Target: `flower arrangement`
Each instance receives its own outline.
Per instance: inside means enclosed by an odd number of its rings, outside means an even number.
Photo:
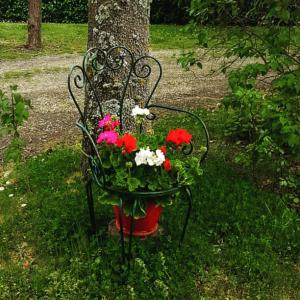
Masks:
[[[193,184],[202,174],[202,170],[199,164],[199,159],[191,155],[188,156],[183,153],[184,147],[188,147],[194,137],[185,129],[179,128],[172,130],[165,137],[161,134],[145,134],[137,132],[133,134],[128,132],[121,134],[119,130],[120,122],[114,117],[110,115],[106,115],[98,124],[99,130],[97,141],[108,183],[113,188],[132,192],[137,191],[159,191],[185,185],[188,186]],[[150,111],[136,106],[132,111],[132,116],[135,118],[138,125],[142,124],[145,117],[150,114]],[[147,200],[148,199],[138,199],[137,209],[134,217],[139,218],[145,216]],[[118,205],[119,199],[110,194],[110,195],[104,193],[101,197],[103,201],[109,204]],[[155,199],[157,205],[164,206],[171,203],[173,199]],[[125,214],[129,215],[131,211],[132,201],[125,201],[124,206]]]

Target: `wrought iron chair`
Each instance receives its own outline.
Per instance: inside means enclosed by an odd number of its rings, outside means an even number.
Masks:
[[[206,149],[199,159],[199,163],[203,162],[207,156],[209,145],[209,137],[207,129],[201,118],[195,114],[185,109],[150,102],[162,76],[162,69],[161,65],[157,59],[147,55],[136,58],[127,48],[121,46],[117,46],[105,51],[98,48],[93,48],[87,51],[83,59],[82,65],[73,66],[68,77],[68,89],[71,97],[75,104],[80,116],[77,126],[81,129],[84,137],[85,149],[88,145],[89,150],[86,155],[90,168],[92,177],[86,183],[87,200],[91,222],[92,232],[96,232],[96,227],[92,186],[92,180],[103,190],[119,196],[119,216],[123,210],[124,199],[131,198],[134,202],[132,209],[133,216],[136,208],[136,199],[143,198],[151,199],[173,195],[178,192],[182,192],[186,194],[188,202],[186,215],[184,219],[183,228],[180,239],[180,243],[183,241],[191,211],[192,203],[192,194],[189,186],[179,186],[164,190],[152,192],[148,191],[138,191],[132,192],[116,189],[108,185],[105,172],[101,160],[101,153],[99,153],[95,142],[95,135],[93,131],[95,124],[91,124],[87,121],[86,112],[82,109],[78,97],[77,90],[83,91],[84,98],[96,104],[97,114],[94,121],[104,117],[105,110],[109,111],[114,110],[120,121],[120,129],[122,133],[126,128],[126,119],[131,117],[124,114],[124,107],[129,104],[126,101],[139,81],[145,86],[145,80],[149,80],[156,69],[155,78],[145,97],[144,103],[140,103],[143,107],[151,110],[151,114],[147,117],[151,122],[157,119],[157,114],[152,110],[159,110],[172,112],[182,113],[195,120],[195,125],[199,125],[203,134]],[[108,100],[104,103],[105,95],[101,92],[108,79],[113,77],[119,79],[119,83],[118,99]],[[122,217],[120,217],[120,238],[123,264],[126,258]],[[131,249],[133,226],[132,217],[131,222],[127,258],[131,258]],[[189,146],[182,149],[187,156],[192,153],[194,149],[192,142]],[[140,132],[145,129],[141,125]],[[97,89],[100,85],[102,89]],[[108,104],[108,108],[103,107]]]

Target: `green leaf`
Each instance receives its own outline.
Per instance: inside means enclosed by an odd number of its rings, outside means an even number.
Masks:
[[[127,180],[128,186],[128,190],[131,192],[137,190],[140,185],[140,180],[137,178],[133,177],[129,177]]]

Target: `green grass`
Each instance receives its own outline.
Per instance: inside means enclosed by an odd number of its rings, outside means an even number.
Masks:
[[[96,203],[98,230],[95,236],[88,235],[89,219],[86,205],[85,194],[79,167],[81,154],[78,147],[60,148],[30,159],[18,167],[10,177],[11,185],[5,185],[6,178],[1,179],[0,186],[5,186],[5,190],[0,193],[0,299],[98,299],[102,297],[106,299],[273,299],[297,299],[299,282],[299,227],[297,214],[286,206],[285,199],[275,194],[258,190],[251,182],[240,178],[227,162],[221,145],[215,145],[204,168],[205,174],[201,183],[192,190],[195,196],[191,218],[183,247],[177,247],[185,206],[181,201],[165,209],[161,221],[165,234],[157,237],[144,240],[134,239],[132,269],[129,277],[125,281],[119,274],[120,251],[117,237],[108,237],[107,224],[113,217],[112,208]],[[220,119],[215,115],[207,115],[213,139],[219,134]],[[173,117],[172,126],[179,122]],[[166,127],[163,121],[159,128]]]
[[[27,37],[27,24],[23,23],[0,23],[0,60],[15,59],[28,59],[37,56],[48,55],[71,54],[82,54],[86,51],[87,39],[87,24],[66,24],[44,23],[42,26],[43,49],[38,51],[27,50],[23,47],[26,43]],[[150,46],[152,50],[169,49],[190,49],[195,47],[197,41],[196,36],[187,31],[184,26],[174,25],[150,25]],[[209,36],[218,35],[225,31],[210,27],[204,28],[204,32]],[[300,41],[300,29],[295,37]],[[213,43],[208,46],[213,48],[217,45]],[[257,28],[258,31],[263,29]]]
[[[27,50],[23,47],[26,43],[27,35],[27,25],[19,23],[0,23],[0,60],[13,59],[26,59],[43,55],[74,54],[82,54],[86,50],[87,40],[87,25],[83,24],[54,24],[46,23],[42,25],[42,37],[44,46],[42,50],[38,51]],[[151,35],[151,48],[155,50],[160,49],[175,49],[183,47],[188,48],[193,47],[195,40],[195,38],[184,32],[182,26],[170,25],[151,25],[150,29]]]
[[[14,70],[5,72],[1,75],[0,74],[0,79],[5,79],[3,80],[10,79],[15,79],[25,77],[28,79],[39,74],[52,73],[50,74],[66,71],[69,69],[66,67],[45,67],[43,68],[38,68]]]

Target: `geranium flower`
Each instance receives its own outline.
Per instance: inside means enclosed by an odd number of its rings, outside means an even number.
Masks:
[[[147,160],[152,157],[153,153],[149,148],[148,146],[146,149],[142,148],[136,153],[135,157],[135,161],[137,166],[144,164],[147,165],[148,163],[148,161]]]
[[[158,148],[155,152],[154,163],[157,167],[158,166],[162,165],[165,160],[165,156],[163,152],[159,149]]]
[[[111,120],[111,115],[107,114],[109,115],[107,115],[102,119],[99,121],[98,126],[100,128],[104,128],[112,119]]]
[[[105,131],[99,134],[97,141],[98,144],[103,143],[101,142],[106,141],[107,144],[116,144],[119,134],[113,130],[108,130],[110,131]]]
[[[166,154],[167,150],[166,146],[161,146],[159,149],[161,150],[163,154]]]
[[[190,143],[191,139],[192,139],[192,135],[188,133],[189,132],[185,129],[178,128],[174,130],[171,130],[166,138],[166,141],[169,142],[173,143],[177,146],[179,146],[185,143]]]
[[[132,109],[132,111],[131,115],[134,117],[142,116],[146,116],[150,114],[150,113],[149,109],[145,108],[146,109],[143,109],[137,105]]]
[[[137,142],[136,138],[132,135],[128,133],[125,133],[124,136],[118,139],[117,138],[116,145],[117,147],[122,148],[123,146],[124,150],[123,151],[128,154],[136,150],[137,148]]]
[[[163,167],[168,173],[171,169],[171,164],[169,159],[165,159],[164,164],[163,162]]]
[[[148,146],[146,149],[142,148],[141,147],[140,151],[136,153],[135,160],[137,166],[144,164],[144,165],[155,166],[153,165],[158,166],[162,165],[165,160],[165,157],[162,151],[158,149],[155,152],[150,150]]]
[[[104,118],[99,121],[98,126],[99,128],[103,128],[105,130],[112,130],[116,128],[116,127],[120,125],[120,121],[118,120],[113,120],[111,116],[111,115],[107,114]]]

